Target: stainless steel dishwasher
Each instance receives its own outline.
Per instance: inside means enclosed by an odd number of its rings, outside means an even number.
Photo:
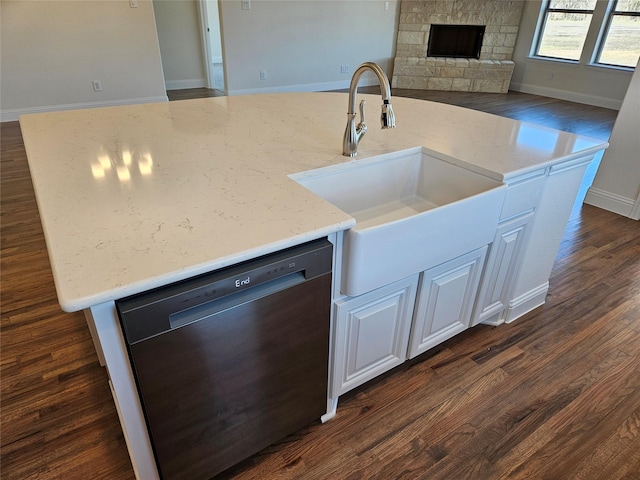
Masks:
[[[203,479],[210,478],[285,436],[317,419],[326,412],[328,368],[332,245],[324,238],[217,271],[120,300],[116,302],[160,475],[165,479]]]

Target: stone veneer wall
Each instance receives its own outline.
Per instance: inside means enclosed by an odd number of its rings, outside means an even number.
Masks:
[[[514,67],[512,57],[523,7],[523,0],[402,0],[392,83],[395,88],[503,93],[507,92]],[[460,25],[485,25],[486,27],[479,59],[426,57],[427,46],[431,24]]]

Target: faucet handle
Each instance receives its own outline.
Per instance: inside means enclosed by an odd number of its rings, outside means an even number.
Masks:
[[[364,108],[366,101],[362,100],[359,105],[360,117],[360,122],[356,126],[355,135],[356,133],[356,146],[360,139],[364,136],[367,131],[367,126],[365,122]]]

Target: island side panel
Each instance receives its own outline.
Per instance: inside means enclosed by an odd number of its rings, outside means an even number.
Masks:
[[[505,320],[508,324],[544,303],[549,287],[549,280],[555,259],[581,183],[586,169],[593,159],[594,155],[587,156],[550,166],[529,239],[525,247],[522,266],[516,280]]]
[[[85,313],[97,350],[102,353],[109,378],[109,382],[132,464],[137,480],[154,480],[159,479],[153,452],[147,430],[143,412],[139,399],[136,385],[114,302],[108,302],[92,307]]]

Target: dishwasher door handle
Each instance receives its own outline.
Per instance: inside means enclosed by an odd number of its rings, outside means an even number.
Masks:
[[[295,272],[276,279],[250,287],[246,287],[236,292],[169,315],[169,325],[172,330],[189,324],[209,318],[219,313],[230,309],[276,293],[304,282],[306,278],[302,272]]]

